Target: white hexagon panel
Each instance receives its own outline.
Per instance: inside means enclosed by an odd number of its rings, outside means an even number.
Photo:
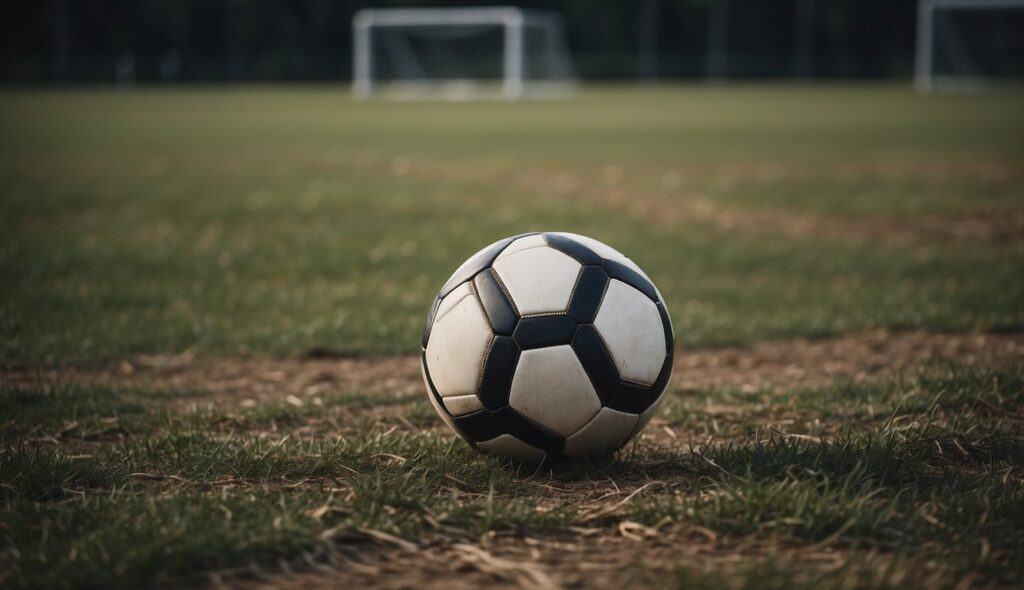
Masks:
[[[445,424],[450,428],[454,430],[456,429],[454,422],[449,412],[445,410],[433,395],[428,395],[428,398],[435,411],[439,414]],[[424,384],[429,392],[431,389],[431,384],[428,377],[428,373],[425,364],[425,359],[421,356],[421,370]]]
[[[589,422],[601,408],[601,401],[570,344],[524,351],[521,355],[513,377],[509,399],[509,405],[525,417],[562,436],[569,436]]]
[[[580,263],[562,252],[546,247],[528,247],[499,258],[494,262],[493,267],[509,294],[520,315],[563,312],[566,310],[581,267]],[[522,242],[528,237],[517,241]]]
[[[564,451],[565,455],[573,457],[595,456],[605,454],[617,448],[632,435],[636,427],[639,417],[634,414],[620,412],[606,407],[601,409],[595,417],[577,432],[567,438]]]
[[[546,247],[547,243],[542,234],[535,234],[519,238],[514,241],[505,248],[495,260],[500,260],[518,252],[533,248]]]
[[[470,284],[466,283],[452,291],[441,302],[434,320],[431,336],[425,352],[426,363],[433,384],[442,398],[461,397],[476,394],[483,362],[492,334],[486,315]]]
[[[514,460],[532,463],[539,463],[545,459],[546,453],[542,450],[534,447],[522,441],[510,434],[503,434],[495,438],[478,443],[476,446],[486,453],[510,458]]]
[[[655,382],[664,363],[666,352],[665,330],[657,307],[652,300],[631,286],[614,278],[609,284],[594,323],[609,351],[622,379],[649,386]]]

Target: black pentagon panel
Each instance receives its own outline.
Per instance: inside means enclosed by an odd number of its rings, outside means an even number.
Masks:
[[[591,381],[603,404],[608,405],[615,397],[620,381],[617,369],[601,338],[596,329],[591,323],[579,326],[572,343],[573,348],[577,357]]]
[[[663,326],[666,344],[666,349],[669,353],[670,357],[674,347],[674,336],[672,331],[670,319],[669,319],[665,302],[657,301],[657,307]]]
[[[603,259],[591,249],[581,243],[564,236],[550,233],[544,234],[545,240],[549,246],[566,254],[584,265],[600,265]]]
[[[496,279],[493,269],[486,269],[475,276],[474,283],[479,297],[494,333],[502,335],[511,335],[515,328],[518,317],[516,311]]]
[[[517,344],[523,349],[538,348],[563,344],[569,344],[572,340],[577,327],[575,320],[568,316],[560,314],[556,315],[529,317],[521,318],[518,323],[513,336]]]
[[[614,399],[608,404],[609,408],[620,411],[639,414],[647,410],[658,398],[664,391],[671,376],[674,357],[673,349],[669,348],[660,371],[653,384],[649,387],[629,382],[622,382],[619,387]]]
[[[583,267],[573,292],[568,311],[568,315],[580,323],[593,323],[606,289],[609,278],[603,269],[598,266],[586,266]]]
[[[505,432],[514,436],[523,442],[545,451],[550,455],[559,455],[564,451],[565,439],[528,419],[509,406],[493,413],[494,417],[502,423]]]
[[[467,439],[475,443],[486,441],[505,433],[503,423],[490,411],[485,409],[461,416],[452,417],[453,422],[460,433]]]
[[[659,301],[658,296],[653,284],[641,275],[631,268],[617,261],[606,259],[602,265],[604,269],[611,278],[617,279],[637,289],[655,302]]]
[[[516,239],[534,234],[526,233],[502,239],[474,255],[469,262],[447,281],[439,293],[439,298],[443,298],[462,283],[471,279],[482,270],[489,267],[503,250]]]
[[[621,382],[619,386],[614,398],[607,406],[613,410],[635,414],[640,414],[652,405],[657,398],[660,392],[653,387],[649,387],[629,382]]]
[[[519,350],[512,338],[507,336],[496,336],[492,342],[485,361],[480,386],[477,394],[485,408],[492,411],[508,406],[509,395],[511,384],[519,354]]]

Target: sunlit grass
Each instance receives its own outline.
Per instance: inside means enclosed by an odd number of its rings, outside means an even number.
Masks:
[[[439,285],[464,258],[487,243],[525,230],[562,229],[593,235],[627,252],[649,272],[668,299],[679,341],[689,346],[744,344],[766,338],[834,334],[879,327],[955,331],[1021,327],[1024,257],[1018,244],[950,243],[940,235],[915,245],[858,234],[791,235],[774,226],[716,224],[689,217],[683,203],[708,202],[731,215],[748,209],[833,215],[862,224],[886,215],[930,214],[955,223],[961,214],[1020,215],[1020,164],[1024,159],[1024,110],[1014,94],[981,95],[970,99],[922,98],[900,88],[884,87],[597,90],[573,101],[523,104],[352,103],[340,89],[276,89],[7,92],[0,96],[0,278],[0,355],[6,359],[94,362],[141,353],[292,354],[317,347],[356,355],[413,352],[425,310]]]

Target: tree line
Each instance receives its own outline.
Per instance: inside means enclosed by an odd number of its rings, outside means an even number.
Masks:
[[[363,7],[492,5],[496,2],[443,1],[241,0],[16,0],[9,5],[2,23],[3,64],[0,77],[3,82],[110,81],[129,74],[140,81],[180,80],[345,79],[351,75],[351,18]],[[557,11],[565,17],[572,58],[581,76],[588,79],[729,77],[879,77],[908,75],[912,67],[916,0],[553,0],[521,0],[516,6]]]

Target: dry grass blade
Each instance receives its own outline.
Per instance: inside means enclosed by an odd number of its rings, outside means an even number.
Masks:
[[[398,537],[378,530],[366,528],[358,528],[358,532],[379,542],[396,546],[406,551],[415,552],[419,550],[419,546],[404,539]]]
[[[466,544],[457,544],[452,546],[464,563],[481,571],[511,582],[522,588],[527,588],[533,590],[544,590],[560,588],[547,574],[534,565],[524,562],[518,562],[496,557],[480,547]]]
[[[648,527],[636,522],[630,521],[623,521],[617,526],[619,533],[624,537],[636,541],[642,541],[646,538],[659,536],[658,531],[652,527]]]
[[[772,426],[768,426],[769,430],[781,436],[791,438],[821,443],[823,439],[821,437],[809,435],[793,433],[789,433],[779,430]]]
[[[577,521],[580,524],[588,522],[610,515],[626,504],[636,496],[649,488],[664,486],[664,482],[658,481],[653,481],[645,484],[635,490],[618,502],[608,507],[600,509],[592,513],[581,516]]]

